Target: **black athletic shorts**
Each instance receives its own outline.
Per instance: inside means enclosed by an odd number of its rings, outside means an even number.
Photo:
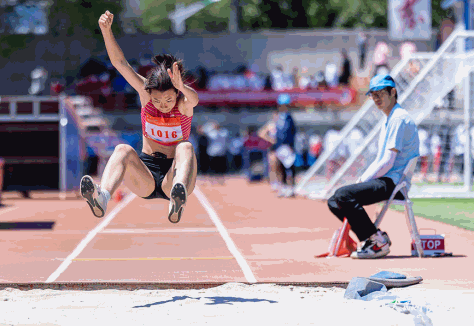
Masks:
[[[169,200],[169,197],[163,192],[162,187],[162,183],[165,176],[171,167],[173,162],[173,158],[169,158],[164,154],[158,152],[153,154],[157,156],[153,156],[140,152],[139,157],[142,161],[148,168],[152,174],[155,181],[155,188],[153,192],[148,196],[142,198],[147,199],[161,198]]]

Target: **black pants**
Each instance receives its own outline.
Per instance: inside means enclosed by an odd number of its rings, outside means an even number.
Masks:
[[[328,201],[328,205],[331,212],[337,216],[342,222],[345,216],[352,229],[360,241],[364,241],[378,231],[363,207],[363,206],[381,202],[389,199],[395,187],[394,183],[391,178],[381,177],[383,178],[374,179],[367,182],[349,185],[339,188],[335,193]],[[399,192],[395,197],[397,199],[404,199],[403,195]]]

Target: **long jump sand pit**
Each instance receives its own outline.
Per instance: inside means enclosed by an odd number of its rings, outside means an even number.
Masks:
[[[0,325],[197,325],[376,325],[380,326],[399,325],[472,325],[474,314],[471,304],[474,294],[474,290],[445,290],[427,289],[421,284],[404,288],[393,288],[388,291],[388,295],[397,295],[400,301],[407,301],[408,310],[396,309],[390,300],[366,301],[344,299],[345,288],[338,286],[299,286],[272,284],[226,283],[218,286],[192,289],[146,289],[131,290],[109,289],[80,291],[43,289],[21,290],[14,288],[5,288],[0,291]],[[418,308],[426,312],[427,319],[422,320],[408,311]]]

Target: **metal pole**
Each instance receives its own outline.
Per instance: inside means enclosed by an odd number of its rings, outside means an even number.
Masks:
[[[472,0],[465,0],[463,1],[464,5],[464,18],[465,30],[467,31],[471,29],[470,14],[470,1]],[[468,38],[466,38],[465,41],[465,47],[466,51],[470,50],[472,46],[471,45],[471,40]]]
[[[66,110],[63,97],[60,97],[59,100],[60,111],[59,128],[60,135],[59,137],[60,141],[59,162],[60,194],[60,199],[65,199],[66,194],[67,162],[67,154],[66,149],[67,143],[67,135],[66,131],[68,120],[67,122],[67,117]]]
[[[471,151],[471,139],[470,135],[471,125],[471,118],[470,114],[471,110],[471,102],[473,98],[474,84],[474,75],[472,71],[464,78],[464,126],[466,138],[465,146],[464,151],[464,186],[467,191],[472,192],[472,184],[471,180],[472,172],[472,165],[471,160],[472,156]]]
[[[468,30],[470,29],[470,9],[469,11],[470,7],[470,0],[465,0],[463,1],[464,5],[464,17],[465,29]]]

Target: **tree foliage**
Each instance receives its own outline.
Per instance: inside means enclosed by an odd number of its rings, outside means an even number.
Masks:
[[[219,2],[210,4],[194,15],[186,20],[186,24],[187,30],[202,31],[210,31],[217,32],[227,30],[230,13],[230,8],[231,0],[222,0]],[[145,32],[159,33],[171,30],[171,21],[167,18],[169,13],[175,10],[177,0],[164,0],[159,2],[152,0],[142,0],[140,3],[140,8],[143,12],[141,16],[142,20],[142,30]],[[186,6],[198,2],[195,0],[181,0],[180,2]]]
[[[122,0],[103,0],[99,1],[93,0],[56,0],[50,8],[49,18],[51,33],[55,36],[70,36],[76,34],[87,37],[102,38],[99,27],[98,22],[101,14],[108,10],[114,14],[114,20],[113,29],[115,33],[119,34],[121,30],[119,24],[119,15],[122,9]]]
[[[242,12],[242,18],[240,22],[242,30],[250,30],[280,28],[353,28],[359,27],[366,28],[388,28],[388,23],[387,16],[388,4],[388,0],[274,0],[241,0]],[[432,0],[432,23],[433,27],[438,27],[443,19],[451,12],[441,9],[441,0]]]

